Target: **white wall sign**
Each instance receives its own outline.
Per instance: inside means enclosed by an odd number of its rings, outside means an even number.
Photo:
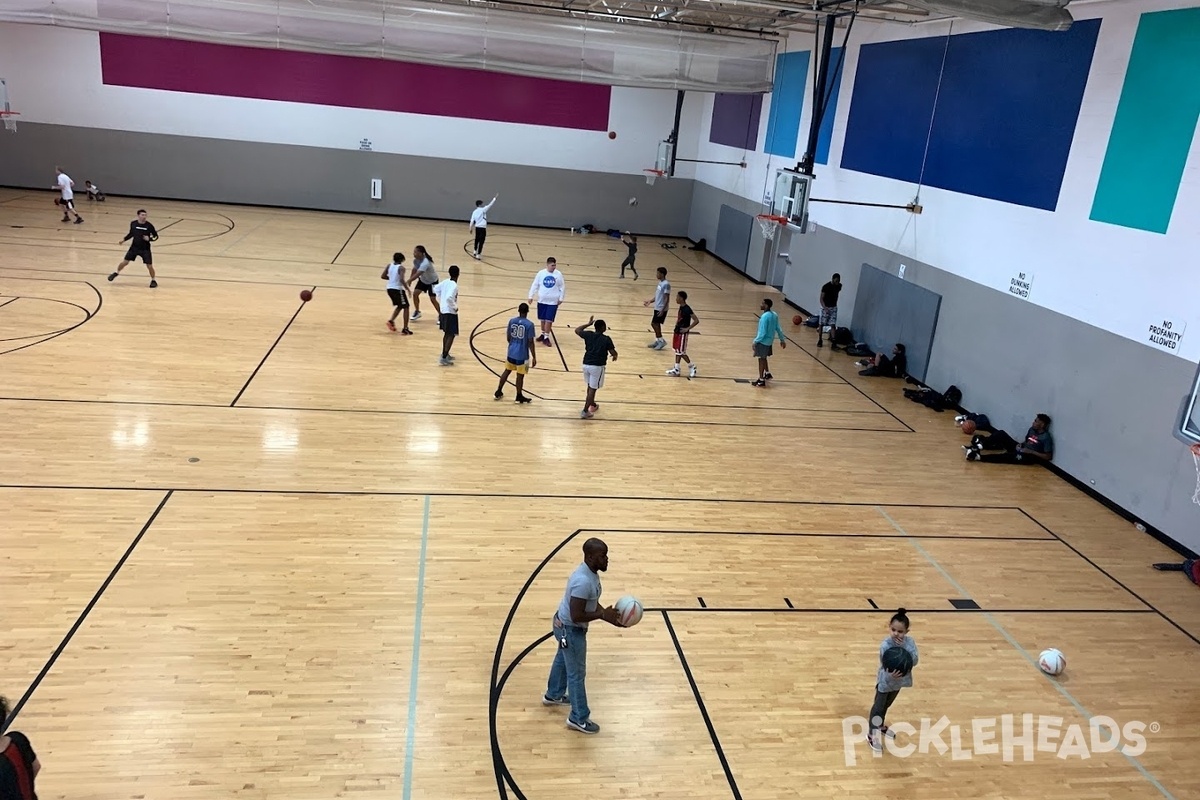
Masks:
[[[1013,295],[1024,299],[1028,299],[1030,295],[1032,282],[1034,277],[1031,273],[1023,272],[1019,272],[1010,280],[1008,291]]]
[[[364,138],[359,141],[359,149],[362,151],[372,151],[372,142],[368,139]]]
[[[906,265],[900,263],[898,270],[898,277],[903,280],[906,270]]]
[[[1164,319],[1148,324],[1148,330],[1147,341],[1161,349],[1177,353],[1186,329],[1186,321]]]

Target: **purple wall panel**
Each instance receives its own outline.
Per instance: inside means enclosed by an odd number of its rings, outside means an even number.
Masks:
[[[733,94],[719,93],[715,95],[710,133],[710,142],[752,151],[756,149],[762,103],[762,94]]]
[[[510,75],[476,70],[365,58],[232,46],[159,38],[100,33],[103,80],[105,84],[183,92],[497,121],[596,131],[608,130],[611,87],[599,85]]]

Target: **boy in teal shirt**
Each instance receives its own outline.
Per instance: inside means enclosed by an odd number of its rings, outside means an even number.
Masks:
[[[768,359],[773,353],[772,346],[774,339],[778,337],[781,348],[786,348],[786,339],[781,329],[778,316],[772,309],[773,301],[765,297],[759,307],[763,313],[759,319],[758,331],[752,346],[754,355],[758,360],[759,378],[751,384],[757,387],[765,387],[767,381],[773,378],[768,368]]]

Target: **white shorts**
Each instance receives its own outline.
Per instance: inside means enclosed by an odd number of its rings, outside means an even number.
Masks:
[[[585,381],[588,387],[592,389],[598,389],[603,387],[606,366],[583,365],[582,368]]]

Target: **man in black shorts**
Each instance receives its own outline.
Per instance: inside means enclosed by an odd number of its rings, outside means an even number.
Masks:
[[[137,213],[137,219],[131,222],[128,234],[122,239],[121,243],[132,240],[123,261],[117,266],[117,270],[107,277],[110,282],[114,280],[127,264],[138,258],[142,259],[150,275],[150,288],[157,288],[156,275],[152,263],[151,243],[159,238],[155,227],[147,220],[147,212],[141,208]]]
[[[821,308],[819,320],[817,347],[823,347],[822,337],[824,332],[828,329],[830,346],[836,351],[838,347],[835,343],[835,337],[837,325],[837,311],[838,299],[842,286],[839,273],[834,273],[830,281],[822,286],[819,299]]]

